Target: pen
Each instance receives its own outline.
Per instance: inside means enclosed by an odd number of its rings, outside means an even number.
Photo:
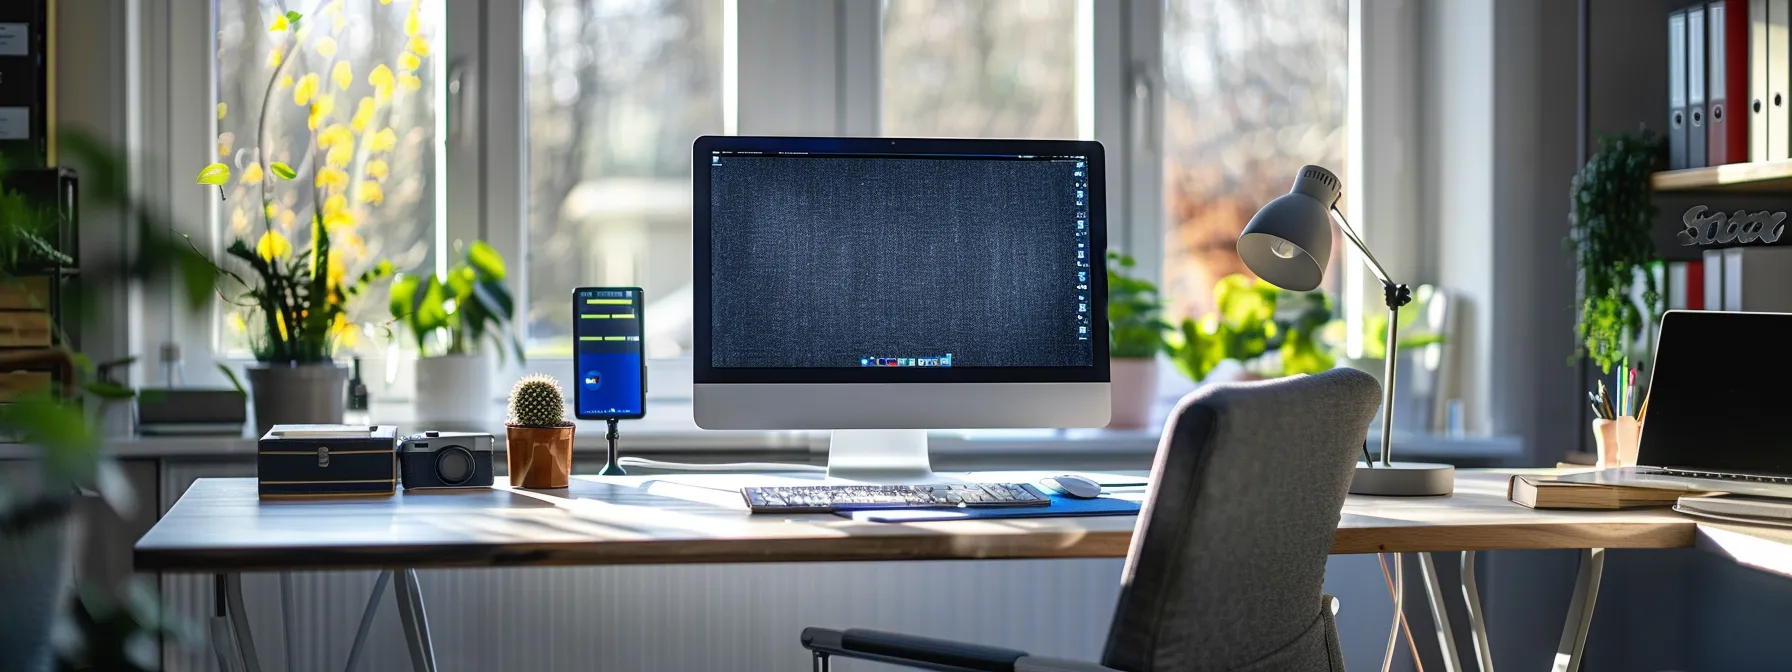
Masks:
[[[1628,370],[1628,377],[1629,381],[1626,390],[1625,400],[1626,406],[1626,415],[1634,414],[1637,404],[1635,394],[1635,390],[1637,370],[1633,368]]]
[[[1609,419],[1601,405],[1598,397],[1594,392],[1590,391],[1586,395],[1596,418],[1601,419]]]

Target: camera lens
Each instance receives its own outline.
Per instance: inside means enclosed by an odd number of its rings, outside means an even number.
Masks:
[[[437,451],[435,463],[436,476],[446,485],[458,485],[466,482],[472,478],[474,470],[474,463],[472,455],[466,448],[459,446],[447,446]]]

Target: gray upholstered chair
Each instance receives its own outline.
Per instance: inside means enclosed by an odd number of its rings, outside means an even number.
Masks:
[[[1200,670],[1343,670],[1334,619],[1335,599],[1322,594],[1325,566],[1356,459],[1379,401],[1379,386],[1370,375],[1348,368],[1319,374],[1254,383],[1209,386],[1186,397],[1168,419],[1152,470],[1150,488],[1124,569],[1121,591],[1100,664],[1033,657],[1021,651],[866,630],[804,629],[801,642],[814,653],[816,670],[826,670],[829,656],[865,659],[931,670],[1041,672]]]

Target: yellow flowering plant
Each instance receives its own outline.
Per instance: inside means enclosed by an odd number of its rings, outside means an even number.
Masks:
[[[429,54],[429,42],[418,34],[417,0],[409,8],[403,51],[392,60],[397,69],[381,63],[366,73],[367,96],[351,97],[359,68],[340,54],[336,37],[348,23],[341,0],[324,0],[312,18],[291,10],[272,17],[267,29],[274,46],[265,59],[270,71],[255,131],[261,149],[249,148],[239,154],[236,194],[251,189],[259,193],[260,208],[235,209],[231,230],[239,232],[224,252],[238,263],[218,270],[246,288],[234,304],[249,310],[250,346],[259,362],[313,363],[330,360],[338,346],[347,345],[359,331],[349,313],[352,302],[395,271],[387,259],[368,264],[363,240],[355,231],[356,222],[387,199],[384,183],[391,169],[387,156],[399,145],[390,111],[395,96],[418,89],[416,72]],[[270,113],[289,96],[302,112],[309,142],[292,164],[277,160],[268,129]],[[217,186],[221,200],[232,178],[230,165],[215,162],[200,170],[198,184]],[[308,237],[295,249],[291,231],[296,220],[309,222]],[[235,135],[220,135],[220,154],[226,153]],[[259,216],[263,226],[250,228],[246,219]],[[216,111],[222,120],[230,111],[221,103]]]

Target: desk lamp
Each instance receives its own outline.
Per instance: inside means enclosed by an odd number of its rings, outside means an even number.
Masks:
[[[1331,220],[1335,218],[1343,233],[1362,254],[1369,267],[1382,284],[1389,315],[1386,337],[1380,461],[1358,464],[1349,492],[1353,494],[1421,496],[1449,495],[1453,489],[1453,466],[1440,464],[1393,462],[1391,452],[1393,400],[1395,395],[1396,347],[1399,309],[1411,301],[1411,292],[1407,285],[1394,283],[1335,205],[1341,196],[1341,182],[1329,169],[1309,164],[1301,169],[1289,193],[1273,200],[1255,214],[1237,240],[1237,252],[1249,270],[1268,283],[1292,291],[1313,291],[1321,282],[1332,250]]]

